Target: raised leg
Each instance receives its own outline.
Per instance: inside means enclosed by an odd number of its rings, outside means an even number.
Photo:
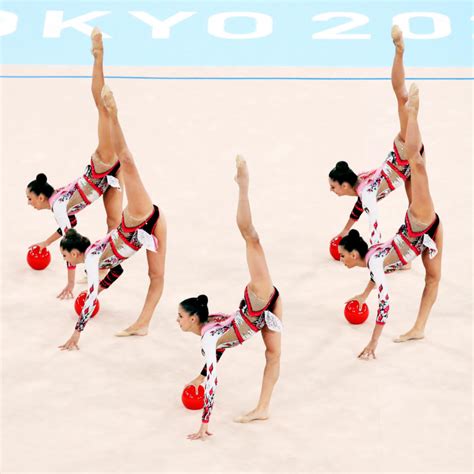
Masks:
[[[405,142],[406,130],[408,117],[406,112],[405,105],[408,99],[408,93],[405,82],[405,73],[403,60],[404,50],[404,41],[402,32],[398,26],[394,25],[392,28],[391,33],[392,39],[395,46],[395,53],[392,66],[391,79],[393,89],[397,99],[400,128],[399,136]]]
[[[405,106],[407,110],[408,117],[406,139],[406,154],[410,164],[411,172],[411,203],[409,207],[411,215],[416,219],[427,224],[431,223],[435,217],[435,213],[434,206],[430,192],[425,160],[419,153],[422,142],[417,118],[419,107],[419,93],[417,85],[412,83],[409,93],[409,98]]]
[[[246,161],[239,155],[236,159],[237,173],[235,179],[239,187],[239,196],[237,214],[237,225],[246,244],[246,250],[247,262],[250,275],[249,289],[257,296],[261,299],[268,300],[273,292],[273,285],[267,265],[263,249],[260,243],[259,237],[253,225],[248,193],[249,191],[249,175]]]
[[[150,197],[143,184],[137,167],[133,157],[127,145],[120,125],[118,119],[118,113],[115,100],[111,90],[105,85],[102,90],[101,95],[103,103],[111,119],[112,139],[115,152],[121,162],[121,166],[125,190],[127,197],[127,210],[130,216],[136,219],[145,218],[149,216],[153,209],[153,204]]]
[[[406,333],[393,340],[396,342],[403,342],[420,339],[424,338],[424,332],[426,324],[432,308],[437,298],[439,284],[441,276],[443,241],[443,230],[441,222],[435,237],[435,241],[438,249],[438,253],[435,258],[430,259],[427,250],[422,254],[422,261],[425,268],[425,285],[420,303],[417,317],[414,326]]]
[[[113,146],[111,134],[111,124],[109,115],[101,100],[101,91],[104,85],[103,60],[103,56],[104,52],[102,40],[102,34],[96,26],[92,31],[91,38],[92,46],[91,51],[94,57],[94,61],[92,77],[92,83],[91,88],[93,97],[99,113],[98,124],[98,146],[94,158],[94,166],[99,173],[108,169],[117,161]]]

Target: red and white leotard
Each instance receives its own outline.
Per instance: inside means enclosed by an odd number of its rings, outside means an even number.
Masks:
[[[59,227],[57,232],[62,235],[76,223],[74,215],[102,196],[109,186],[120,189],[119,182],[115,176],[120,166],[119,161],[108,170],[101,173],[96,173],[93,160],[88,164],[83,175],[71,183],[57,190],[49,199],[50,206]]]
[[[426,228],[421,231],[414,231],[408,212],[407,212],[404,223],[393,238],[389,241],[371,246],[365,258],[370,274],[370,278],[374,282],[378,292],[378,309],[376,319],[376,324],[385,324],[388,317],[390,307],[388,287],[386,282],[385,273],[389,273],[398,269],[410,262],[427,249],[429,253],[429,258],[434,258],[437,253],[437,247],[434,238],[440,222],[438,214],[432,223]]]
[[[205,359],[207,371],[205,386],[205,398],[202,419],[202,423],[208,423],[212,412],[217,384],[217,363],[216,350],[222,353],[225,349],[237,346],[258,332],[266,326],[273,331],[281,332],[282,326],[281,320],[269,310],[274,304],[278,298],[279,294],[276,288],[266,305],[261,310],[253,311],[247,289],[246,287],[240,309],[231,315],[220,314],[210,315],[210,321],[201,328],[201,351]],[[219,339],[229,331],[231,336],[224,338],[223,342],[219,343]]]
[[[151,251],[158,251],[158,241],[153,234],[159,218],[159,209],[155,204],[153,210],[149,217],[139,225],[132,228],[125,225],[123,214],[121,224],[102,239],[97,241],[89,246],[85,253],[85,264],[88,282],[88,290],[86,300],[79,320],[75,329],[79,331],[83,330],[94,309],[94,303],[98,295],[99,285],[106,289],[123,273],[121,263],[135,254],[143,247]],[[105,278],[99,282],[99,269],[110,269]]]
[[[351,219],[358,220],[362,212],[367,212],[369,219],[369,231],[370,235],[369,240],[370,245],[374,245],[381,242],[381,233],[379,228],[378,219],[377,202],[402,185],[410,176],[411,171],[408,160],[401,158],[405,154],[399,152],[399,148],[404,146],[403,142],[396,140],[393,145],[393,149],[379,168],[358,175],[358,183],[355,189],[358,199],[350,215]],[[423,154],[424,148],[419,152]]]

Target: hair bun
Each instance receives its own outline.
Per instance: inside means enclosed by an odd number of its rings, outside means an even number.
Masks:
[[[207,306],[208,301],[208,297],[205,295],[199,295],[197,298],[197,300],[200,306]]]
[[[43,185],[47,183],[47,176],[45,174],[41,173],[36,176],[36,180],[38,184]]]
[[[70,238],[76,238],[78,235],[77,231],[74,229],[68,229],[66,232],[65,237]]]
[[[349,169],[349,166],[347,162],[343,161],[338,161],[336,165],[336,169],[339,170],[344,171]]]

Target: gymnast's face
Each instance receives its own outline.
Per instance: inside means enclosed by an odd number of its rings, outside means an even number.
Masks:
[[[336,195],[341,196],[348,195],[350,190],[349,189],[349,184],[345,182],[345,183],[341,184],[336,181],[331,179],[332,178],[328,178],[330,191],[335,193]]]
[[[352,268],[358,265],[359,259],[360,261],[360,256],[358,252],[355,250],[351,251],[353,252],[349,252],[342,246],[338,246],[338,250],[340,254],[340,261],[348,268]]]
[[[73,248],[70,252],[62,248],[60,249],[64,260],[65,261],[69,264],[74,266],[80,263],[82,263],[82,261],[80,258],[82,254],[77,250]]]
[[[196,324],[199,319],[197,314],[191,315],[179,304],[178,310],[178,314],[177,321],[182,331],[187,332],[191,331]]]
[[[44,209],[45,196],[42,194],[38,195],[33,192],[28,188],[26,190],[27,203],[35,209],[38,210]]]

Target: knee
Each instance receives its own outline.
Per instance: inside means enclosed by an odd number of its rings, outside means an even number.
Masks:
[[[426,274],[425,279],[425,283],[426,287],[429,287],[437,289],[439,285],[441,278],[441,272],[439,271],[440,272],[435,272]]]
[[[269,350],[268,348],[265,352],[265,357],[267,365],[268,364],[279,364],[280,362],[281,354],[281,350],[279,349],[275,349]]]
[[[241,227],[240,231],[242,236],[247,243],[251,245],[259,245],[260,243],[259,235],[253,227],[249,228],[243,229]]]

